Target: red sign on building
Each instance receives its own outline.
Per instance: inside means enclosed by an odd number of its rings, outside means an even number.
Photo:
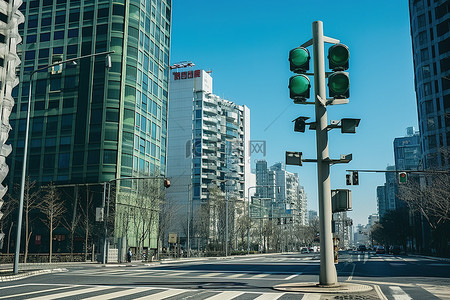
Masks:
[[[201,70],[194,70],[196,71],[175,72],[173,73],[174,77],[174,80],[187,79],[195,78],[200,77],[201,77]]]

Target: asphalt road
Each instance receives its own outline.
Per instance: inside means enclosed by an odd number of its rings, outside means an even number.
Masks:
[[[0,283],[0,299],[163,299],[211,299],[236,299],[240,300],[253,299],[309,299],[391,299],[396,300],[419,299],[450,299],[450,262],[418,257],[383,255],[368,253],[349,252],[341,253],[337,269],[339,282],[356,283],[374,286],[374,291],[358,294],[339,295],[335,294],[290,293],[274,290],[273,285],[302,282],[318,282],[319,266],[319,256],[315,254],[285,254],[258,256],[252,256],[184,262],[176,262],[151,265],[135,264],[126,266],[74,265],[67,267],[67,272],[56,273],[36,276],[16,281]]]

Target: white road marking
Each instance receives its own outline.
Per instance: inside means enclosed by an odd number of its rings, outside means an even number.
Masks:
[[[216,277],[224,275],[226,273],[208,273],[200,275],[197,277]]]
[[[448,287],[444,286],[440,286],[425,284],[418,284],[420,287],[424,289],[430,293],[443,300],[450,300],[450,292]]]
[[[356,265],[357,264],[353,264],[353,269],[352,267],[351,275],[348,277],[347,281],[348,281],[352,280],[354,272]]]
[[[294,274],[289,276],[283,279],[285,280],[289,280],[302,274],[303,273],[296,273],[298,274]]]
[[[374,285],[374,289],[378,296],[380,300],[388,300],[386,296],[385,296],[381,290],[381,289],[378,285]]]
[[[275,300],[281,297],[285,293],[265,293],[261,295],[254,299],[252,300]]]
[[[412,298],[398,286],[389,286],[390,290],[391,288],[393,298],[396,300],[412,300]]]
[[[2,299],[4,299],[16,297],[27,296],[40,293],[51,291],[53,291],[70,288],[70,286],[62,286],[64,287],[54,288],[48,287],[42,290],[30,292],[18,294],[7,296],[2,297]],[[5,288],[9,288],[20,287],[18,286],[7,286],[9,287],[4,287],[1,289]],[[23,286],[25,285],[21,285],[19,286]]]
[[[171,297],[182,293],[187,292],[187,290],[175,289],[171,289],[169,290],[165,290],[165,291],[154,294],[148,295],[142,297],[134,298],[135,300],[138,299],[146,299],[159,300]]]
[[[81,290],[67,291],[69,292],[55,294],[47,295],[40,297],[27,297],[27,299],[44,300],[59,299],[64,297],[77,296],[88,293],[93,292],[111,289],[111,287],[97,286],[96,287],[92,287],[85,289]]]
[[[87,298],[84,298],[84,300],[88,299],[91,300],[100,300],[109,299],[127,296],[138,293],[144,291],[148,291],[152,289],[145,288],[141,288],[137,287],[135,288],[131,288],[126,290],[114,292],[113,293],[103,294],[100,295]]]
[[[321,296],[321,294],[304,294],[304,296],[300,299],[303,300],[320,300]]]
[[[226,292],[221,292],[221,293],[207,298],[204,300],[208,299],[209,300],[217,300],[228,299],[232,299],[237,297],[243,294],[244,294],[244,292],[234,291],[224,291]]]

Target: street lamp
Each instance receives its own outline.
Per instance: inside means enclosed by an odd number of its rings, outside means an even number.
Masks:
[[[102,208],[104,212],[105,210],[105,205],[106,207],[106,211],[104,214],[104,244],[103,251],[102,264],[106,264],[107,241],[107,221],[109,214],[110,191],[112,181],[113,182],[123,180],[130,180],[153,179],[163,179],[164,181],[164,185],[165,189],[170,187],[170,180],[162,176],[150,176],[148,177],[127,177],[115,178],[103,183],[104,187],[103,196],[103,203]]]
[[[32,78],[35,73],[57,66],[59,66],[65,63],[74,62],[79,60],[96,56],[105,56],[109,57],[110,54],[114,53],[114,51],[107,51],[104,52],[86,55],[62,61],[59,61],[50,65],[38,68],[30,73],[29,92],[27,111],[26,124],[24,147],[24,153],[22,173],[21,181],[21,185],[18,217],[17,226],[16,245],[14,262],[13,269],[14,274],[18,274],[18,267],[20,251],[21,230],[22,224],[22,219],[24,199],[24,191],[26,174],[28,145],[30,124],[31,107],[32,85]],[[105,67],[110,68],[111,66],[111,59],[107,57]]]

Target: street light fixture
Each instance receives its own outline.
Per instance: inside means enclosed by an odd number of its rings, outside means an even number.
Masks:
[[[67,63],[71,62],[75,62],[79,60],[96,56],[105,56],[109,57],[110,54],[114,53],[114,51],[108,51],[92,54],[82,56],[57,62],[47,66],[41,67],[32,71],[30,74],[29,91],[26,122],[24,149],[23,167],[22,170],[21,185],[19,205],[18,220],[17,226],[16,245],[14,262],[13,269],[14,274],[18,274],[18,267],[20,251],[21,229],[24,199],[24,191],[26,174],[27,162],[28,146],[30,123],[31,108],[32,86],[32,79],[34,74],[41,71],[45,70]],[[106,60],[110,62],[110,58]]]

